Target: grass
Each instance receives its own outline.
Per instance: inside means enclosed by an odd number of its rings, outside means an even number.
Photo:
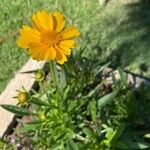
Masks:
[[[44,9],[51,11],[59,10],[64,13],[67,20],[66,24],[74,23],[80,28],[81,32],[81,36],[78,42],[78,48],[75,50],[86,48],[86,52],[85,55],[89,57],[95,57],[104,62],[110,61],[112,67],[122,66],[127,69],[131,71],[136,73],[140,73],[144,65],[144,75],[148,77],[150,76],[150,72],[148,70],[150,66],[150,60],[149,62],[150,54],[149,47],[150,33],[149,35],[150,29],[150,10],[149,12],[150,5],[143,3],[137,3],[125,5],[122,4],[121,0],[111,0],[105,7],[101,7],[98,0],[92,0],[94,1],[86,0],[82,1],[78,0],[76,1],[72,0],[60,1],[39,0],[38,1],[30,0],[25,0],[27,1],[19,0],[15,1],[9,0],[2,0],[0,3],[0,8],[2,13],[0,15],[0,19],[2,22],[0,25],[0,37],[2,38],[7,37],[5,41],[0,45],[0,87],[0,91],[4,90],[4,88],[8,82],[14,75],[17,70],[22,66],[29,57],[24,50],[18,48],[15,43],[17,36],[10,36],[8,39],[7,35],[18,31],[18,30],[23,24],[27,24],[31,23],[30,18],[33,12]]]

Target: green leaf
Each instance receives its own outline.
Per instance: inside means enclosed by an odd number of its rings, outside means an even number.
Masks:
[[[0,106],[8,111],[9,111],[19,116],[30,115],[37,115],[34,113],[30,112],[26,109],[21,107],[10,105],[0,105]]]
[[[114,99],[117,95],[118,91],[116,91],[111,93],[110,93],[104,96],[98,100],[98,108],[100,109],[104,106],[111,102],[113,99],[114,101]]]
[[[106,135],[105,135],[110,144],[115,145],[116,141],[119,139],[123,132],[125,128],[125,124],[124,123],[120,123],[120,124],[114,131],[114,129],[109,127],[105,129],[107,129]]]
[[[70,86],[67,86],[67,88],[65,88],[63,96],[63,99],[66,100],[69,92],[70,90]]]
[[[144,135],[144,138],[150,138],[150,133],[148,133]]]
[[[107,63],[102,66],[101,67],[97,72],[95,72],[93,76],[95,77],[103,70],[111,64],[109,61],[108,63]]]
[[[97,111],[96,102],[97,101],[94,100],[90,101],[89,105],[91,116],[93,122],[96,123],[96,118],[97,116],[96,115]]]
[[[75,138],[75,134],[74,131],[69,128],[67,130],[67,137],[72,139]]]
[[[42,101],[38,98],[32,97],[33,98],[29,101],[32,103],[40,106],[47,106],[48,108],[49,104],[47,104],[47,103]]]
[[[35,121],[34,121],[26,123],[26,125],[39,125],[43,122],[38,120],[37,120]]]
[[[128,149],[128,145],[125,144],[121,141],[116,141],[114,145],[115,148],[120,149]]]
[[[51,100],[50,92],[49,94],[46,90],[45,92],[48,102],[49,101]]]
[[[91,130],[93,129],[88,128],[84,128],[83,130],[84,134],[88,136],[90,138],[95,138],[95,133]]]
[[[40,124],[27,124],[25,125],[19,129],[16,129],[16,133],[20,133],[18,134],[22,133],[25,133],[29,131],[36,131],[38,129],[36,128],[40,126]]]
[[[146,149],[150,147],[150,144],[146,142],[139,142],[141,141],[137,142],[128,141],[126,142],[122,142],[127,145],[128,145],[128,148],[126,149],[132,149],[130,150],[139,149]]]
[[[109,128],[108,126],[107,131],[107,132],[105,136],[110,143],[111,140],[114,132],[113,128]]]
[[[77,105],[77,101],[75,100],[74,100],[70,102],[68,106],[68,110],[69,112],[73,110],[76,106]]]
[[[112,140],[109,142],[114,143],[121,137],[121,136],[125,128],[125,124],[124,123],[120,123],[119,125],[114,131],[110,140]]]
[[[99,84],[87,94],[87,97],[91,97],[96,93],[98,89],[101,89],[99,88],[103,85]]]
[[[58,135],[55,140],[58,141],[61,139],[63,139],[65,137],[66,133],[61,133],[63,134]]]
[[[3,148],[6,143],[4,142],[0,139],[0,148]]]
[[[121,79],[125,86],[128,86],[127,77],[126,73],[119,67],[118,68],[118,69]]]
[[[78,150],[77,144],[71,139],[69,137],[67,140],[67,145],[66,149],[69,150]]]

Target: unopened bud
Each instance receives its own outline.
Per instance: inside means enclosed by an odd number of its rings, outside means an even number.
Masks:
[[[37,81],[43,81],[45,79],[45,75],[44,71],[40,70],[37,70],[35,73],[35,77]]]
[[[18,96],[17,97],[18,100],[21,105],[22,105],[26,104],[29,98],[29,94],[26,92],[19,92]]]
[[[46,119],[45,113],[44,112],[40,112],[38,116],[40,117],[38,118],[42,121],[45,121]]]

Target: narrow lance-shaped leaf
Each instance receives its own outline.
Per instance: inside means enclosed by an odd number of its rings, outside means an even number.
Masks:
[[[49,104],[45,103],[47,102],[42,101],[38,98],[32,97],[30,101],[31,103],[41,106],[49,106]]]
[[[125,128],[125,124],[124,123],[120,123],[120,125],[118,125],[118,127],[114,130],[110,140],[111,143],[115,143],[121,136]]]
[[[75,100],[74,100],[70,102],[68,106],[68,110],[69,112],[73,110],[76,106],[77,105],[77,101]]]
[[[98,84],[97,86],[88,93],[87,97],[92,97],[97,91],[101,86],[103,84]]]
[[[46,90],[45,93],[48,101],[52,100],[51,99],[51,97],[50,92],[49,94]]]
[[[19,116],[30,115],[37,115],[34,113],[30,112],[26,109],[21,107],[10,105],[0,105],[0,106],[8,111],[13,113]]]
[[[72,140],[73,139],[68,138],[67,143],[67,148],[65,149],[70,150],[78,150],[77,144]]]
[[[91,102],[90,100],[90,104],[89,102],[91,116],[93,122],[96,123],[96,115],[97,111],[96,102],[97,101],[93,100]]]
[[[64,91],[63,98],[65,101],[67,98],[68,94],[70,90],[70,86],[67,86]]]
[[[114,146],[115,148],[125,150],[123,149],[128,150],[128,145],[123,143],[123,142],[119,140],[117,141],[116,141]]]
[[[108,67],[111,63],[109,62],[100,67],[100,69],[96,72],[95,72],[93,76],[95,77],[103,70]]]
[[[115,92],[110,93],[104,96],[98,100],[98,108],[100,109],[104,106],[112,101],[116,96],[118,92],[119,91],[115,91]]]
[[[142,149],[146,149],[150,148],[150,144],[146,142],[140,141],[135,142],[129,141],[125,142],[124,142],[127,146],[128,144],[128,149],[134,150],[138,150],[137,149],[139,150]]]
[[[83,130],[84,134],[85,134],[90,138],[95,138],[95,134],[92,129],[88,128],[83,128]]]

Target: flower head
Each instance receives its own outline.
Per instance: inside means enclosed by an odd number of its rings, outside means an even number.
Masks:
[[[69,28],[64,29],[65,23],[63,14],[59,12],[55,12],[51,14],[50,14],[46,11],[39,11],[32,16],[33,27],[25,26],[24,25],[20,31],[20,37],[17,42],[18,46],[22,47],[23,48],[27,48],[29,53],[33,59],[40,61],[41,60],[48,60],[46,61],[53,60],[57,59],[56,60],[59,64],[63,64],[67,59],[66,55],[70,55],[71,51],[71,47],[72,49],[75,45],[75,41],[73,39],[73,38],[79,36],[80,33],[78,29],[74,26],[73,25],[68,27]]]

